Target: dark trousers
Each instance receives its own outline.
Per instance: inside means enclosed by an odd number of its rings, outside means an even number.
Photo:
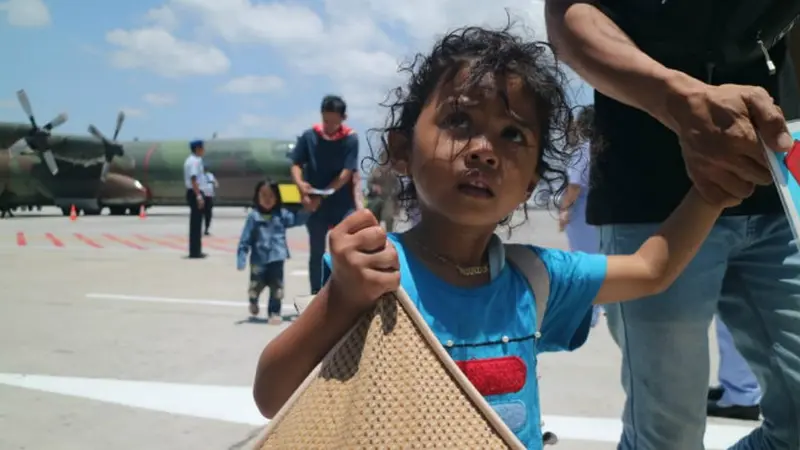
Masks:
[[[202,230],[203,210],[199,208],[196,195],[193,190],[188,189],[186,194],[187,202],[190,208],[189,235],[189,256],[199,256],[202,252]]]
[[[326,248],[326,243],[327,233],[354,210],[350,210],[342,214],[336,214],[326,211],[318,211],[310,216],[306,224],[309,237],[309,277],[311,294],[314,295],[318,293],[322,286],[323,282],[323,258]]]
[[[205,232],[208,233],[210,225],[212,218],[213,203],[214,197],[204,196],[205,203],[203,211],[204,215],[205,227]]]
[[[262,265],[251,265],[251,272],[248,296],[251,303],[257,303],[260,295],[265,288],[269,287],[268,315],[281,314],[282,302],[284,295],[284,261],[277,261]]]

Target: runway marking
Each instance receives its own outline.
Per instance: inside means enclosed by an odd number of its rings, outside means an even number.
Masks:
[[[51,241],[55,247],[64,247],[64,243],[59,239],[56,237],[51,233],[46,233],[45,235],[47,239]]]
[[[121,238],[111,234],[105,233],[102,235],[107,239],[125,245],[125,246],[140,250],[146,250],[146,247],[137,244],[126,239]]]
[[[308,276],[309,272],[306,270],[294,270],[289,274],[292,276]]]
[[[187,305],[195,305],[225,307],[245,308],[247,305],[247,298],[238,301],[211,299],[173,298],[165,297],[147,296],[131,295],[96,293],[89,293],[84,296],[91,299],[110,300],[151,303],[180,304]],[[284,300],[282,307],[282,315],[287,316],[296,315],[297,312],[291,300]],[[266,302],[261,304],[266,306]]]
[[[202,242],[202,246],[213,249],[229,253],[234,253],[237,251],[232,248],[227,246],[217,245],[212,242],[208,242],[206,237]],[[183,236],[175,235],[169,235],[168,238],[177,241],[184,243],[184,245],[188,245],[188,238]]]
[[[25,246],[27,245],[27,241],[24,232],[18,232],[16,236],[16,241],[18,246]]]
[[[254,403],[251,386],[224,386],[92,378],[86,378],[0,373],[0,384],[39,391],[71,396],[161,412],[250,425],[266,425],[269,421],[261,416]],[[556,433],[560,440],[574,440],[596,442],[617,443],[623,428],[619,419],[571,416],[554,416],[544,415],[545,429]],[[708,423],[704,443],[707,450],[725,450],[756,427]]]
[[[153,243],[167,247],[179,250],[188,250],[184,246],[180,246],[169,241],[165,240],[152,238],[139,234],[135,234],[134,237],[144,242]]]
[[[90,246],[90,247],[99,248],[103,248],[101,245],[89,238],[80,233],[74,233],[74,235],[77,239]]]

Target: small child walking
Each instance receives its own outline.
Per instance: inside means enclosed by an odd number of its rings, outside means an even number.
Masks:
[[[545,312],[538,330],[536,301],[524,275],[504,260],[503,247],[495,233],[497,225],[506,225],[542,179],[554,191],[562,191],[567,177],[563,170],[571,154],[562,144],[573,119],[564,89],[566,80],[545,43],[524,40],[505,30],[468,27],[446,34],[428,55],[418,55],[405,69],[409,85],[394,90],[378,153],[387,152],[392,169],[409,179],[400,197],[420,214],[420,220],[409,232],[387,234],[368,210],[355,211],[332,230],[325,262],[330,271],[322,289],[296,321],[266,346],[259,361],[254,384],[254,398],[262,414],[271,418],[360,316],[373,308],[379,296],[402,287],[452,359],[472,367],[464,373],[527,449],[542,449],[543,439],[536,368],[539,352],[574,350],[586,342],[594,306],[646,297],[667,289],[690,262],[724,208],[737,203],[734,198],[722,204],[709,204],[692,188],[659,230],[632,255],[602,255],[528,245],[547,269],[550,287]]]
[[[278,184],[266,179],[256,184],[253,200],[253,207],[247,217],[238,246],[237,257],[237,269],[241,271],[245,270],[247,254],[250,253],[250,277],[248,293],[249,299],[249,310],[252,316],[257,316],[259,312],[258,298],[264,289],[270,288],[267,317],[270,324],[282,324],[281,310],[284,293],[284,261],[290,257],[286,236],[287,228],[304,225],[309,215],[304,211],[294,213],[283,207]]]

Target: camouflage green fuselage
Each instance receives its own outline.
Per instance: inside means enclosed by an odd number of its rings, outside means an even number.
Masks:
[[[148,205],[184,205],[186,190],[183,179],[183,164],[190,153],[188,141],[131,141],[122,143],[125,155],[113,159],[109,176],[104,183],[100,178],[104,149],[99,141],[89,136],[53,135],[49,141],[60,171],[55,176],[50,173],[40,154],[31,150],[22,138],[31,127],[21,124],[0,124],[0,163],[0,205],[52,204],[54,199],[75,198],[98,199],[105,205],[123,205],[132,207],[144,203]],[[294,142],[263,139],[213,139],[205,142],[204,164],[216,177],[219,183],[215,199],[217,205],[244,206],[251,204],[255,183],[268,176],[290,192],[287,203],[295,203],[293,192],[297,190],[291,183],[289,153]],[[22,154],[11,156],[8,146],[21,150]],[[139,183],[144,184],[145,195]]]
[[[254,187],[258,181],[268,177],[281,184],[291,184],[289,153],[294,142],[260,139],[216,139],[205,141],[204,165],[216,176],[219,186],[216,190],[215,204],[219,205],[242,206],[249,205],[252,200]],[[185,204],[186,187],[184,183],[184,162],[190,153],[188,141],[138,141],[124,143],[125,157],[115,159],[112,165],[112,173],[124,174],[138,180],[148,189],[151,204],[162,205]]]

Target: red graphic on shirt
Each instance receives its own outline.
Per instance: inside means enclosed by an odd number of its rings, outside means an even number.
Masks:
[[[479,359],[464,361],[456,361],[457,365],[477,390],[484,396],[507,394],[518,392],[526,385],[527,368],[525,362],[517,356]]]
[[[316,124],[311,128],[322,137],[328,140],[339,140],[344,138],[354,133],[353,129],[345,125],[341,125],[339,129],[334,133],[330,135],[326,134],[322,124]]]

